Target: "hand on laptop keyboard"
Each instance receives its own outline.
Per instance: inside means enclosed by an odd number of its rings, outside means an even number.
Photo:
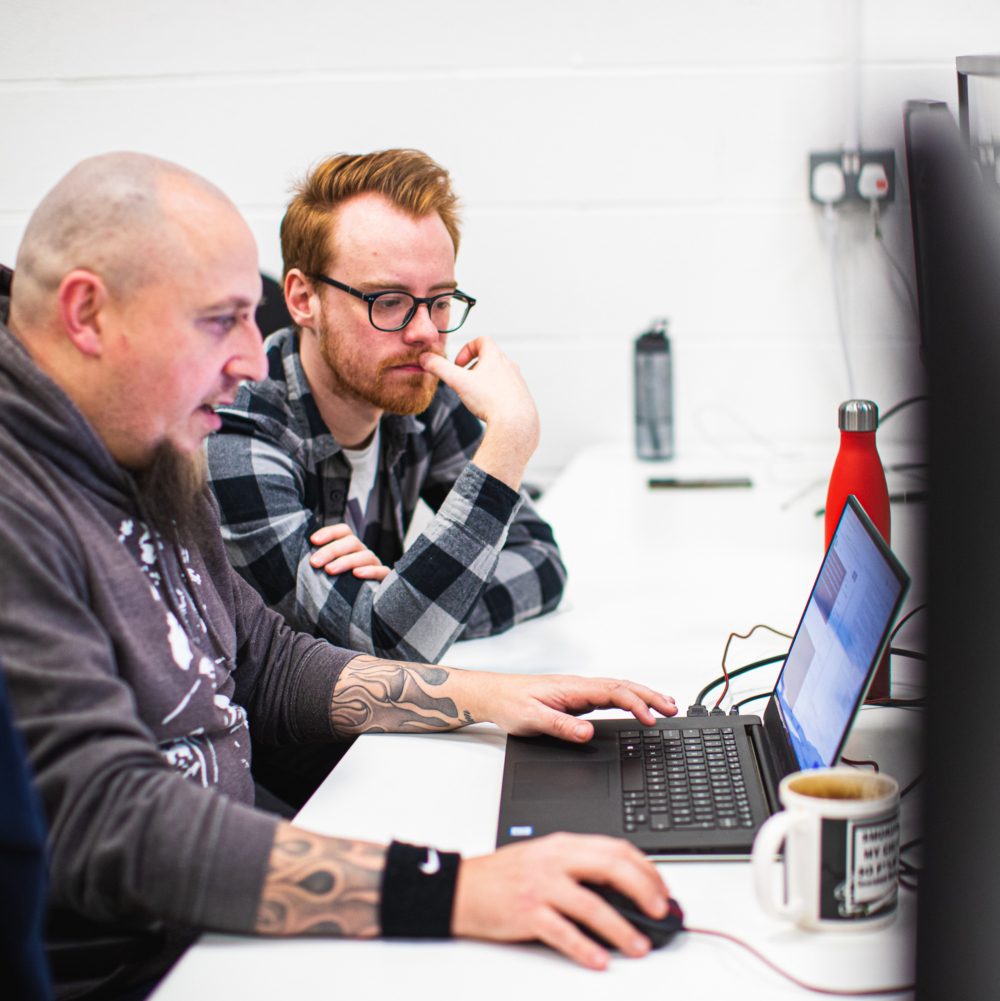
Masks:
[[[485,684],[484,671],[475,674],[480,683],[473,695],[482,703],[472,715],[478,720],[488,720],[517,736],[549,735],[573,742],[584,743],[593,736],[593,725],[576,717],[599,708],[619,708],[631,713],[643,724],[652,725],[656,718],[654,711],[667,717],[678,713],[674,699],[635,682],[604,678],[590,678],[556,675],[491,675]]]

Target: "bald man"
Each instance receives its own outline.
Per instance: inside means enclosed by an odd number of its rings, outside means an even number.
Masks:
[[[239,382],[264,376],[265,357],[253,316],[261,292],[256,250],[246,223],[221,192],[181,167],[145,156],[120,152],[82,162],[54,187],[29,221],[16,263],[11,299],[0,303],[0,654],[16,719],[26,738],[50,833],[49,954],[59,995],[112,997],[152,983],[200,928],[275,935],[466,936],[504,940],[542,939],[589,968],[604,967],[608,954],[573,924],[580,921],[631,956],[646,953],[650,944],[580,881],[606,882],[634,898],[651,916],[665,913],[667,893],[652,864],[619,840],[563,835],[472,858],[397,843],[387,846],[318,835],[256,808],[250,775],[248,718],[258,738],[276,743],[342,739],[369,731],[440,731],[489,720],[515,734],[543,733],[583,743],[594,731],[574,715],[599,706],[619,706],[645,723],[676,711],[672,700],[639,685],[605,679],[506,676],[395,662],[353,653],[292,630],[230,569],[198,457],[203,439],[220,426],[216,408],[232,403]]]

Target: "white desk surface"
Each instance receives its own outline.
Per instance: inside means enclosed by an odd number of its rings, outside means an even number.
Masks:
[[[653,685],[674,696],[682,711],[716,675],[727,635],[763,622],[792,633],[822,557],[823,526],[813,513],[825,500],[825,480],[833,456],[751,468],[730,458],[648,464],[609,446],[583,451],[544,495],[539,508],[554,526],[571,578],[560,610],[491,639],[457,644],[444,660],[448,665],[514,671],[621,675]],[[467,941],[430,943],[260,939],[208,934],[181,960],[154,996],[155,1001],[206,997],[217,991],[242,999],[382,998],[434,999],[453,991],[484,999],[572,996],[575,1001],[640,996],[640,991],[692,999],[770,999],[814,996],[788,983],[733,943],[684,933],[640,962],[616,957],[605,973],[586,972],[540,945],[505,946]],[[482,855],[494,847],[505,736],[490,724],[441,735],[375,735],[359,739],[302,811],[297,822],[316,831],[383,842],[394,838]],[[912,892],[900,889],[900,914],[888,929],[841,934],[804,932],[765,917],[755,901],[747,862],[666,862],[660,868],[689,925],[727,931],[748,941],[795,976],[828,987],[858,990],[905,984],[913,981],[916,902]],[[859,717],[846,752],[851,758],[872,759],[906,786],[919,772],[919,712],[869,707]],[[918,556],[922,507],[893,508],[893,546],[915,579],[906,608],[924,600]],[[754,487],[707,490],[648,489],[648,476],[745,475],[754,477]],[[730,648],[730,668],[782,651],[781,640],[764,632]],[[913,696],[922,687],[915,662],[894,658],[894,695]],[[733,698],[765,690],[773,684],[773,669],[765,668],[735,680]],[[903,841],[916,836],[919,789],[903,801]],[[744,711],[763,711],[763,700]]]

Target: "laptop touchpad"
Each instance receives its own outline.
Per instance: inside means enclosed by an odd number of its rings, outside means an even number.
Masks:
[[[512,798],[526,800],[579,798],[582,794],[589,799],[607,798],[610,788],[610,766],[608,762],[594,761],[554,761],[550,762],[529,761],[518,763],[515,768]]]

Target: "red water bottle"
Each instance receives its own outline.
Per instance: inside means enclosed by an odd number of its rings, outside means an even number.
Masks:
[[[867,400],[847,400],[839,406],[840,447],[830,479],[825,510],[825,546],[829,546],[849,494],[853,493],[888,545],[890,541],[890,505],[884,470],[875,442],[878,423],[878,408],[874,402]],[[884,656],[868,691],[867,702],[890,697],[889,651]]]

